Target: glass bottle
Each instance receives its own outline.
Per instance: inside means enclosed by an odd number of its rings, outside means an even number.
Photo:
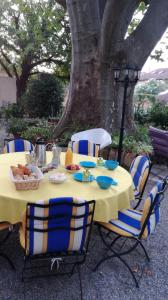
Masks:
[[[52,162],[51,160],[52,167],[57,168],[59,166],[60,162],[60,160],[61,148],[59,147],[55,144],[53,144],[52,149]]]
[[[65,155],[65,166],[71,165],[73,162],[73,155],[72,148],[72,144],[73,143],[69,142],[67,151]]]

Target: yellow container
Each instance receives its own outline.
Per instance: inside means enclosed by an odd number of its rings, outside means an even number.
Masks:
[[[71,146],[71,143],[69,143],[67,151],[65,157],[65,166],[71,165],[73,162],[73,154]]]

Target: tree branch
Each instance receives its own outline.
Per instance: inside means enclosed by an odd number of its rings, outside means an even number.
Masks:
[[[17,81],[19,78],[19,77],[15,64],[12,65],[12,66],[14,74],[15,74]]]
[[[13,77],[9,69],[8,68],[0,58],[0,64],[9,77]]]
[[[1,48],[2,57],[3,56],[4,57],[7,63],[12,65],[12,63],[10,59],[9,58]]]
[[[66,0],[56,0],[57,3],[61,5],[65,10],[66,8]]]
[[[62,61],[52,58],[54,57],[48,57],[50,58],[40,59],[36,61],[36,62],[31,64],[30,67],[32,69],[37,66],[42,64],[43,63],[52,63],[52,62],[59,65],[63,65],[64,63]]]
[[[126,39],[125,44],[128,50],[127,51],[131,57],[130,58],[133,64],[137,65],[141,69],[143,65],[147,59],[153,49],[162,36],[168,26],[168,0],[151,0],[149,7],[144,17],[137,27],[130,36]]]
[[[125,1],[121,0],[115,1],[117,0],[107,0],[105,8],[102,22],[101,35],[101,53],[103,60],[108,61],[109,61],[109,55],[111,54],[110,51],[114,53],[119,50],[122,44],[126,34],[129,25],[131,21],[133,15],[135,11],[139,4],[139,0],[129,0]]]

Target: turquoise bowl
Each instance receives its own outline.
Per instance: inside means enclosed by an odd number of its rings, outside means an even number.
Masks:
[[[110,170],[115,170],[118,166],[119,165],[118,161],[114,160],[106,160],[105,165],[105,167],[109,169]]]
[[[96,179],[97,183],[101,189],[107,189],[112,185],[113,181],[114,180],[110,177],[106,176],[98,176]]]

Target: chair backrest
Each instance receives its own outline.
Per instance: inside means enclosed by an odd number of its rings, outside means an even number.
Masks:
[[[145,201],[143,208],[141,223],[142,230],[140,235],[146,238],[151,234],[152,234],[156,227],[160,219],[160,199],[164,189],[165,185],[166,184],[162,181],[158,181],[154,186],[150,192],[146,200]]]
[[[92,156],[94,157],[98,157],[100,148],[100,145],[99,144],[95,144],[87,140],[81,140],[79,141],[72,141],[72,151],[75,153],[86,155]]]
[[[148,157],[143,155],[138,155],[133,161],[130,167],[130,173],[133,179],[133,182],[136,189],[139,193],[141,197],[142,196],[150,171],[151,167],[151,163],[149,158]]]
[[[19,138],[20,139],[16,139],[9,142],[7,144],[4,148],[4,153],[20,152],[29,151],[34,149],[34,147],[32,143],[26,140]]]
[[[104,129],[102,128],[93,128],[95,129],[91,129],[84,131],[78,132],[72,135],[71,140],[72,141],[76,141],[74,142],[81,140],[88,140],[93,143],[95,144],[99,144],[100,146],[100,150],[101,150],[112,143],[111,135]]]
[[[47,201],[39,201],[35,203],[28,203],[26,213],[26,219],[25,242],[25,251],[26,255],[32,255],[48,253],[68,252],[75,251],[82,253],[83,252],[87,252],[90,236],[93,219],[95,204],[94,200],[88,202],[84,200],[65,197],[66,198],[58,198],[50,199]]]

